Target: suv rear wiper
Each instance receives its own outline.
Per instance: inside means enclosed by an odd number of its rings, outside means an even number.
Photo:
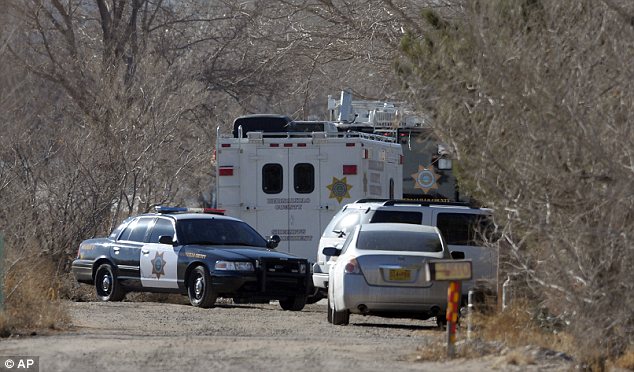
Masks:
[[[338,237],[341,238],[347,235],[346,234],[343,230],[333,230],[334,233],[338,234]]]

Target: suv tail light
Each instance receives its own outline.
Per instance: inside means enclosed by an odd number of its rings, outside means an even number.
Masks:
[[[359,267],[358,261],[354,258],[352,258],[345,266],[343,271],[347,274],[361,274],[360,265]]]

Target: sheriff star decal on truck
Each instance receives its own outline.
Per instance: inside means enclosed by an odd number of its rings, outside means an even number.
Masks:
[[[351,198],[350,190],[353,186],[347,183],[347,176],[340,179],[333,177],[333,180],[331,184],[326,186],[330,191],[329,199],[336,199],[340,204],[344,198]]]
[[[436,174],[432,168],[428,169],[420,165],[418,167],[418,172],[411,174],[411,176],[415,181],[415,189],[422,189],[426,194],[429,190],[438,188],[437,181],[440,177],[440,175]]]

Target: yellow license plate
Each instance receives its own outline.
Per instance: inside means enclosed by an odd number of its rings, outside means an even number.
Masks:
[[[410,270],[402,269],[390,269],[389,272],[389,280],[394,281],[407,281],[411,280],[411,274]]]

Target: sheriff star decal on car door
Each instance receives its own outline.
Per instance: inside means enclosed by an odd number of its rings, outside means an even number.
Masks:
[[[165,265],[165,261],[163,258],[164,253],[162,252],[160,253],[156,252],[154,259],[151,260],[152,266],[152,274],[156,275],[157,279],[160,279],[161,275],[165,275],[165,270],[164,272]]]

